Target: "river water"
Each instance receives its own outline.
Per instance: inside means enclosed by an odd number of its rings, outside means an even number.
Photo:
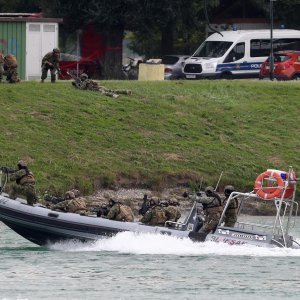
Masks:
[[[271,249],[260,248],[252,246],[232,246],[225,244],[216,244],[211,242],[201,243],[194,243],[187,239],[178,239],[173,237],[145,234],[121,233],[111,239],[105,239],[89,244],[71,242],[52,245],[48,247],[40,247],[20,237],[0,222],[0,300],[23,299],[127,299],[244,299],[300,299],[300,250],[279,248]],[[296,241],[300,243],[300,217],[292,233],[296,237]]]

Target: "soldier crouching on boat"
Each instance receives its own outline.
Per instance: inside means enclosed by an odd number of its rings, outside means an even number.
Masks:
[[[124,204],[118,202],[112,199],[110,199],[108,205],[109,210],[107,216],[105,217],[111,220],[121,221],[132,222],[134,221],[134,215],[131,208],[128,206]]]
[[[1,170],[9,174],[9,180],[11,181],[15,181],[15,184],[12,185],[9,193],[9,197],[12,199],[17,199],[15,198],[19,195],[25,196],[28,204],[31,205],[37,203],[38,199],[35,188],[35,179],[32,172],[28,168],[26,162],[22,160],[20,160],[17,164],[17,169],[13,169],[4,167],[1,168]]]
[[[102,86],[99,86],[98,83],[90,79],[88,79],[88,75],[84,73],[82,74],[81,74],[79,78],[74,77],[76,80],[71,84],[74,86],[79,89],[86,90],[90,90],[99,92],[107,96],[111,97],[116,98],[121,94],[127,95],[131,95],[131,91],[130,90],[120,89],[108,89]]]
[[[86,203],[84,198],[80,197],[76,198],[76,194],[75,196],[77,190],[75,190],[75,194],[73,190],[66,192],[65,196],[65,200],[56,204],[51,207],[52,210],[58,210],[60,211],[74,213],[82,215],[86,215],[87,213]]]
[[[150,225],[164,225],[167,220],[167,219],[164,208],[160,206],[157,198],[155,197],[154,197],[149,200],[148,205],[149,208],[140,220],[142,223]]]
[[[165,205],[164,206],[163,204],[166,217],[166,220],[171,222],[172,223],[167,223],[168,226],[172,227],[176,226],[173,224],[175,223],[180,219],[181,215],[179,207],[180,204],[179,203],[176,198],[171,198],[171,199],[167,201]]]

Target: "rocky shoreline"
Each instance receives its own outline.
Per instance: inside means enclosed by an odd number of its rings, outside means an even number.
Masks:
[[[145,194],[150,198],[155,196],[162,200],[167,200],[171,198],[175,198],[180,204],[180,210],[184,212],[188,211],[192,206],[192,201],[188,199],[183,197],[183,192],[191,192],[193,191],[185,187],[177,187],[175,188],[167,188],[160,191],[156,191],[148,189],[139,189],[135,188],[129,189],[122,188],[118,189],[101,189],[97,191],[93,194],[89,196],[85,196],[87,205],[88,208],[92,209],[99,208],[103,204],[107,204],[108,199],[112,198],[125,204],[131,207],[135,216],[138,216],[138,212],[143,202],[143,198]],[[249,215],[254,215],[269,216],[275,214],[275,208],[273,204],[269,201],[253,203],[250,205],[244,205],[243,212]]]
[[[141,206],[143,202],[143,198],[145,194],[150,198],[155,196],[162,200],[166,200],[171,198],[175,198],[180,204],[180,208],[183,210],[189,210],[193,203],[182,196],[184,192],[189,190],[186,188],[171,188],[165,189],[161,191],[155,191],[147,189],[135,189],[137,188],[129,189],[124,189],[122,188],[117,190],[107,189],[103,189],[99,190],[92,195],[85,197],[87,200],[87,204],[88,208],[95,208],[99,207],[103,204],[107,203],[109,198],[112,198],[130,206],[132,208],[135,215],[138,215],[138,211]]]

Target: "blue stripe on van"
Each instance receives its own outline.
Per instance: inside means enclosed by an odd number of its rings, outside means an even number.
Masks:
[[[262,62],[254,62],[250,63],[232,63],[218,64],[216,70],[216,72],[233,71],[245,71],[256,70],[260,70],[260,68],[262,64]]]

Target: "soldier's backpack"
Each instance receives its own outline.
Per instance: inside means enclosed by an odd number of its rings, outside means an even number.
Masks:
[[[117,217],[117,218],[115,219],[124,221],[133,222],[134,220],[134,218],[133,213],[130,207],[126,205],[120,204],[120,212]]]
[[[9,55],[6,55],[4,59],[4,64],[7,66],[5,67],[12,68],[16,68],[17,66],[17,61],[15,56],[11,54],[7,54]]]

